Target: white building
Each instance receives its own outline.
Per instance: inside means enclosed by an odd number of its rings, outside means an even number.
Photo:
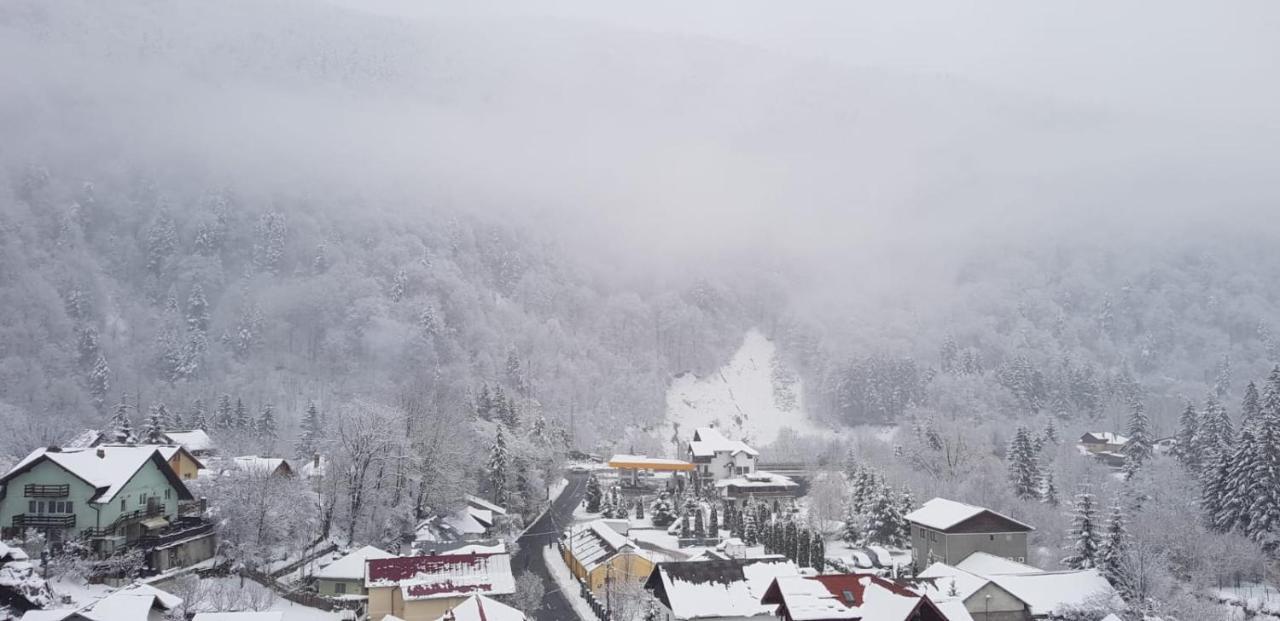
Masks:
[[[726,438],[717,429],[710,427],[702,427],[696,429],[688,447],[688,461],[695,465],[694,476],[700,485],[712,485],[720,480],[744,477],[755,473],[759,452],[743,442]]]

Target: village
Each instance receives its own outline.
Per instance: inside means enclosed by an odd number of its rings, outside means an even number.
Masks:
[[[1036,525],[989,509],[939,497],[920,502],[886,485],[852,453],[838,477],[849,495],[846,520],[817,519],[810,511],[815,473],[796,464],[762,463],[760,451],[711,427],[700,427],[679,442],[679,459],[619,453],[606,459],[579,452],[566,466],[538,518],[517,532],[509,509],[477,494],[466,494],[462,507],[419,522],[413,542],[392,551],[330,536],[268,566],[236,566],[223,557],[218,508],[196,493],[212,480],[248,481],[269,490],[270,481],[319,481],[329,463],[323,454],[306,461],[259,455],[227,456],[203,429],[151,431],[141,439],[114,431],[86,431],[65,446],[35,449],[1,478],[0,515],[4,538],[0,568],[0,601],[15,619],[27,621],[152,621],[183,618],[198,621],[518,621],[545,618],[590,621],[665,621],[709,619],[932,621],[1000,621],[1071,618],[1115,621],[1106,611],[1124,609],[1120,594],[1096,565],[1074,570],[1029,565],[1028,535]],[[1079,454],[1103,461],[1122,450],[1126,439],[1110,432],[1090,432],[1079,438]],[[76,582],[57,567],[70,550],[81,560]]]

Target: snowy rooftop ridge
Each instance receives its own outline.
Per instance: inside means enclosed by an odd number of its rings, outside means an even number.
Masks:
[[[515,581],[511,571],[510,556],[505,554],[456,554],[391,558],[369,560],[365,565],[365,585],[369,588],[395,587],[400,589],[405,600],[431,599],[479,593],[504,596],[515,592]]]
[[[16,465],[1,481],[5,481],[31,466],[41,459],[47,459],[65,469],[73,475],[99,490],[91,502],[109,502],[148,461],[158,454],[157,446],[105,445],[93,448],[61,450],[44,448],[35,449]],[[164,471],[170,470],[165,466]]]
[[[717,453],[725,452],[735,455],[739,453],[746,453],[753,456],[759,456],[757,451],[740,440],[732,440],[726,437],[715,428],[709,427],[700,427],[695,430],[694,437],[689,446],[694,455],[701,456],[712,456]]]
[[[876,621],[906,621],[912,618],[921,606],[934,606],[928,598],[904,586],[871,574],[779,577],[769,588],[761,602],[785,608],[792,621],[826,621],[842,619]]]
[[[659,596],[679,619],[729,618],[768,616],[772,614],[775,607],[761,603],[761,599],[775,578],[799,575],[798,566],[784,558],[756,558],[750,559],[707,560],[658,563],[644,586]]]
[[[526,621],[526,615],[519,610],[483,595],[473,595],[455,607],[449,612],[434,621]]]
[[[569,547],[574,556],[588,571],[602,564],[624,550],[645,558],[650,558],[636,544],[609,526],[605,520],[595,520],[587,524],[572,528],[569,535]]]
[[[1022,527],[1028,530],[1034,530],[1034,527],[989,509],[942,498],[934,498],[915,510],[904,516],[907,521],[940,531],[946,531],[982,514],[987,513]]]
[[[935,563],[918,574],[915,580],[917,587],[938,598],[965,600],[988,584],[994,584],[1025,603],[1032,615],[1038,617],[1053,614],[1064,607],[1077,606],[1101,599],[1112,600],[1118,597],[1114,588],[1097,570],[1066,571],[1050,572],[1038,570],[1031,572],[981,575],[942,563]]]
[[[365,564],[367,560],[376,559],[395,558],[395,555],[373,546],[365,546],[337,560],[315,573],[316,578],[335,580],[361,580],[365,574]]]
[[[206,451],[214,449],[215,445],[213,441],[203,429],[194,429],[183,431],[171,431],[164,433],[168,440],[183,447],[191,452]]]

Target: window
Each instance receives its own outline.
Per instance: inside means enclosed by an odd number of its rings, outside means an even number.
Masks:
[[[346,590],[346,584],[342,582],[335,582],[335,592],[340,595],[345,594]]]
[[[171,489],[165,489],[164,492],[164,498],[166,499],[170,499],[171,497]]]
[[[73,505],[73,501],[67,501],[63,504],[65,504],[65,509],[67,513],[74,513]]]
[[[1018,557],[1017,556],[1016,561],[1020,563],[1024,563],[1025,561],[1025,557]]]
[[[120,502],[120,511],[123,511],[122,512],[126,510],[126,503],[127,499],[123,498],[122,498]]]
[[[36,501],[29,501],[29,505],[28,512],[33,514],[37,513],[36,509],[37,505]]]
[[[44,501],[37,501],[37,509],[36,513],[41,514],[46,513],[46,505]]]
[[[935,532],[930,532],[929,535],[929,540],[933,542],[937,542],[937,533]]]

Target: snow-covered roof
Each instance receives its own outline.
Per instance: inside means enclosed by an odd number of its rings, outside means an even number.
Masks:
[[[156,599],[159,607],[168,610],[172,610],[179,607],[184,603],[182,598],[148,584],[140,583],[136,583],[122,588],[116,592],[117,594],[151,596]]]
[[[991,574],[979,574],[941,563],[934,563],[916,576],[915,585],[933,597],[967,599],[987,584],[994,584],[1024,602],[1032,615],[1037,617],[1052,614],[1064,607],[1082,605],[1100,599],[1109,600],[1117,597],[1116,591],[1097,570],[1046,572],[1021,564],[1013,563],[1021,568],[1017,573]]]
[[[1021,574],[1044,573],[1041,569],[1002,557],[997,556],[984,552],[974,552],[956,565],[957,569],[980,575],[1005,574]]]
[[[718,488],[774,488],[778,487],[793,488],[799,486],[793,480],[786,476],[764,471],[757,471],[753,473],[741,476],[718,480],[715,485]]]
[[[32,466],[42,459],[46,459],[62,467],[76,477],[97,489],[97,493],[90,501],[97,503],[109,502],[148,461],[159,454],[156,446],[102,445],[94,448],[64,450],[41,448],[34,450],[16,465],[1,481],[5,481]],[[171,480],[179,491],[180,498],[190,499],[190,493],[174,476]],[[161,472],[168,474],[170,470],[166,465]]]
[[[571,554],[589,571],[601,565],[619,553],[626,551],[648,559],[647,554],[638,548],[636,544],[615,530],[602,520],[595,520],[586,524],[571,528],[569,533],[568,542]]]
[[[284,611],[248,611],[246,612],[213,612],[197,613],[191,621],[283,621]]]
[[[0,542],[0,562],[13,561],[24,561],[29,560],[29,555],[22,549],[17,547],[13,547]]]
[[[492,513],[504,516],[508,514],[507,509],[474,495],[468,494],[465,498],[468,505],[481,510],[486,510]]]
[[[477,544],[466,545],[453,549],[449,550],[449,554],[495,554],[507,552],[505,542],[499,541],[491,545]]]
[[[690,471],[694,469],[694,465],[686,461],[674,459],[648,457],[643,455],[621,454],[615,454],[606,464],[612,468],[645,470],[649,469],[657,471]]]
[[[306,477],[323,477],[327,470],[329,461],[325,456],[316,456],[308,460],[300,467],[301,474]]]
[[[328,565],[314,574],[316,578],[334,580],[361,580],[365,574],[364,568],[366,560],[374,559],[393,558],[397,556],[373,546],[366,546],[352,552]]]
[[[797,576],[800,571],[793,562],[784,558],[760,558],[669,562],[657,565],[644,585],[669,607],[677,619],[732,618],[762,616],[772,616],[775,606],[760,603],[771,582],[780,577]]]
[[[929,605],[927,598],[903,586],[871,574],[847,574],[839,575],[779,577],[769,588],[761,601],[785,608],[788,616],[792,621],[826,621],[842,619],[876,621],[908,621],[921,605]]]
[[[753,456],[758,456],[758,452],[743,442],[726,438],[715,427],[700,427],[695,430],[694,438],[689,444],[689,449],[694,456],[707,457],[713,456],[717,453],[727,453],[735,455],[739,453],[746,453]]]
[[[935,498],[925,503],[921,508],[906,514],[905,519],[910,522],[941,531],[947,531],[963,523],[984,513],[1003,519],[1027,530],[1035,530],[1031,526],[989,509],[941,498]]]
[[[75,449],[90,448],[96,444],[101,436],[101,431],[93,429],[85,429],[63,445],[63,449]]]
[[[172,442],[181,445],[189,451],[193,452],[214,450],[216,446],[211,438],[204,430],[198,429],[184,431],[170,431],[163,434]]]
[[[1080,606],[1100,599],[1109,600],[1118,598],[1117,592],[1098,570],[1091,569],[1080,571],[1044,572],[1035,574],[987,576],[990,580],[1026,603],[1031,614],[1038,617],[1053,614],[1065,607]]]
[[[473,595],[436,620],[437,621],[526,621],[526,615],[519,610],[490,598],[482,595]]]
[[[508,554],[447,554],[370,560],[366,563],[365,586],[369,588],[398,587],[404,600],[419,600],[463,596],[472,594],[507,595],[514,593],[515,583]]]
[[[241,456],[233,458],[233,462],[238,470],[252,474],[261,474],[270,475],[275,473],[282,468],[287,472],[291,472],[292,468],[288,461],[282,458],[254,456]]]
[[[1102,431],[1096,432],[1088,432],[1082,435],[1081,442],[1088,441],[1105,443],[1107,444],[1122,445],[1127,443],[1129,439],[1126,437],[1112,432]]]

